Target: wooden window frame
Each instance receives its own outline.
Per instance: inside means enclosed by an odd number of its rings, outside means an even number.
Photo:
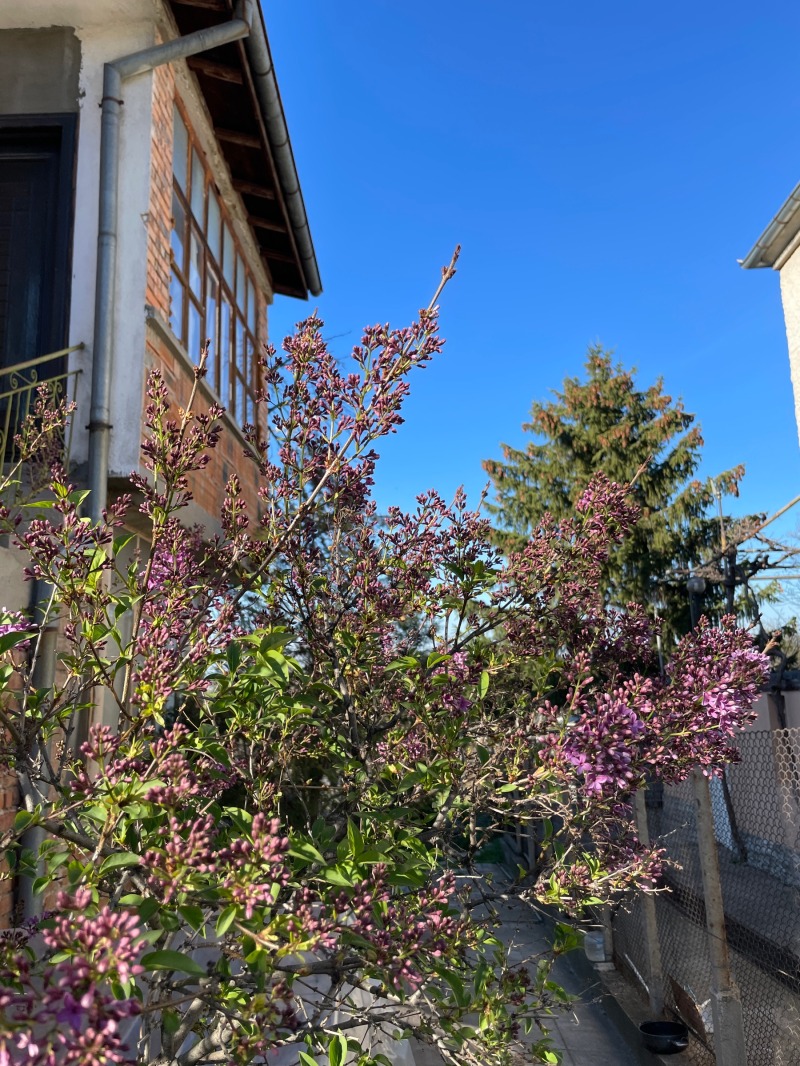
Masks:
[[[186,132],[187,153],[184,167],[185,187],[178,180],[175,153],[178,140],[173,136],[171,247],[170,252],[170,326],[192,360],[198,360],[202,343],[208,338],[211,342],[208,360],[208,383],[231,418],[241,426],[255,423],[255,398],[260,386],[260,372],[257,358],[261,320],[259,288],[244,251],[236,236],[232,217],[223,203],[199,140],[194,132],[182,103],[176,98],[174,102],[174,120],[180,119]],[[219,207],[218,255],[213,251],[208,226],[212,197]],[[198,287],[193,286],[192,255],[194,239],[199,252]],[[213,279],[217,285],[212,322],[209,317],[209,282]],[[229,316],[227,352],[222,351],[224,306]],[[184,216],[183,235],[176,236],[176,204]],[[201,203],[193,185],[199,175],[203,183]],[[179,312],[175,306],[178,290],[181,298]],[[181,263],[176,254],[176,245],[180,245]],[[227,260],[232,249],[232,264]]]

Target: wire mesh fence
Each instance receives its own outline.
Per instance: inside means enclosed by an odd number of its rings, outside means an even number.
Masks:
[[[800,1066],[800,728],[744,733],[739,739],[741,761],[727,768],[725,777],[711,781],[711,795],[731,969],[743,1006],[747,1066]],[[661,982],[666,1007],[681,1017],[695,1033],[695,1061],[702,1065],[715,1062],[705,898],[701,873],[692,785],[688,783],[649,792],[647,799],[648,826],[653,842],[665,849],[668,862],[663,891],[655,899],[661,973],[651,977],[642,898],[635,899],[618,910],[613,923],[615,956],[620,967],[646,991],[651,980]]]

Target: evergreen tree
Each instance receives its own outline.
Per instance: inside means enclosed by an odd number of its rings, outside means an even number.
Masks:
[[[687,631],[689,624],[685,570],[706,560],[719,548],[719,521],[713,511],[715,489],[736,496],[744,468],[740,465],[709,482],[696,480],[703,442],[700,428],[681,403],[665,393],[661,377],[647,389],[638,388],[634,372],[613,361],[611,353],[591,345],[585,362],[586,378],[568,377],[549,403],[534,402],[525,431],[538,437],[521,450],[502,444],[503,460],[487,460],[483,464],[496,489],[496,503],[487,505],[498,520],[497,543],[506,552],[522,547],[545,511],[559,519],[573,513],[574,503],[596,472],[601,471],[618,483],[633,483],[632,494],[642,513],[633,535],[614,553],[606,569],[608,603],[622,607],[634,600],[662,615],[667,641]],[[708,587],[705,611],[723,613],[722,589]]]

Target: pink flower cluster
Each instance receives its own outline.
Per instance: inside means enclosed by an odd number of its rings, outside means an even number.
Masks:
[[[39,934],[44,947],[62,956],[39,980],[34,977],[30,962],[34,956],[35,930],[31,928],[0,934],[0,1066],[24,1062],[28,1066],[108,1066],[130,1061],[120,1033],[120,1022],[139,1012],[139,1002],[134,998],[116,998],[109,990],[111,982],[124,985],[143,971],[137,961],[141,952],[138,919],[126,911],[114,912],[106,905],[92,916],[83,913],[91,902],[91,892],[80,889],[72,897],[60,892],[55,916],[42,922]]]

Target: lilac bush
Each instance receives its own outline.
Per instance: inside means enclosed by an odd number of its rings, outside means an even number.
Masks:
[[[29,882],[42,907],[0,936],[0,1064],[130,1063],[169,1066],[264,1062],[385,1064],[386,1043],[406,1033],[437,1046],[448,1063],[555,1062],[546,1023],[564,997],[548,977],[552,958],[511,966],[495,936],[492,891],[476,902],[469,878],[481,846],[499,827],[520,818],[539,828],[537,865],[509,890],[576,915],[584,905],[651,883],[660,857],[640,847],[631,827],[629,799],[649,776],[678,781],[700,765],[711,774],[731,757],[730,739],[748,718],[766,661],[729,619],[719,630],[705,625],[677,647],[665,679],[653,667],[653,637],[643,610],[608,611],[600,587],[604,559],[636,519],[624,489],[597,475],[570,521],[545,520],[522,551],[504,559],[491,547],[489,523],[459,492],[451,503],[425,491],[413,511],[378,516],[370,494],[379,438],[398,429],[410,372],[425,365],[442,347],[433,303],[409,329],[369,328],[344,370],[326,347],[319,318],[306,319],[279,352],[265,352],[259,425],[246,427],[247,453],[262,475],[257,513],[249,511],[235,475],[227,483],[219,537],[205,538],[181,522],[192,486],[224,430],[221,410],[196,411],[198,385],[186,410],[174,413],[160,375],[150,377],[142,469],[132,476],[133,494],[114,500],[100,526],[82,517],[83,493],[53,464],[48,505],[6,491],[2,527],[26,554],[28,575],[52,590],[46,620],[60,623],[59,670],[43,689],[33,679],[42,631],[16,615],[0,618],[2,758],[19,780],[24,807],[1,842],[18,878]],[[129,531],[135,511],[150,530],[145,548],[135,552]],[[67,411],[36,431],[59,433]]]

